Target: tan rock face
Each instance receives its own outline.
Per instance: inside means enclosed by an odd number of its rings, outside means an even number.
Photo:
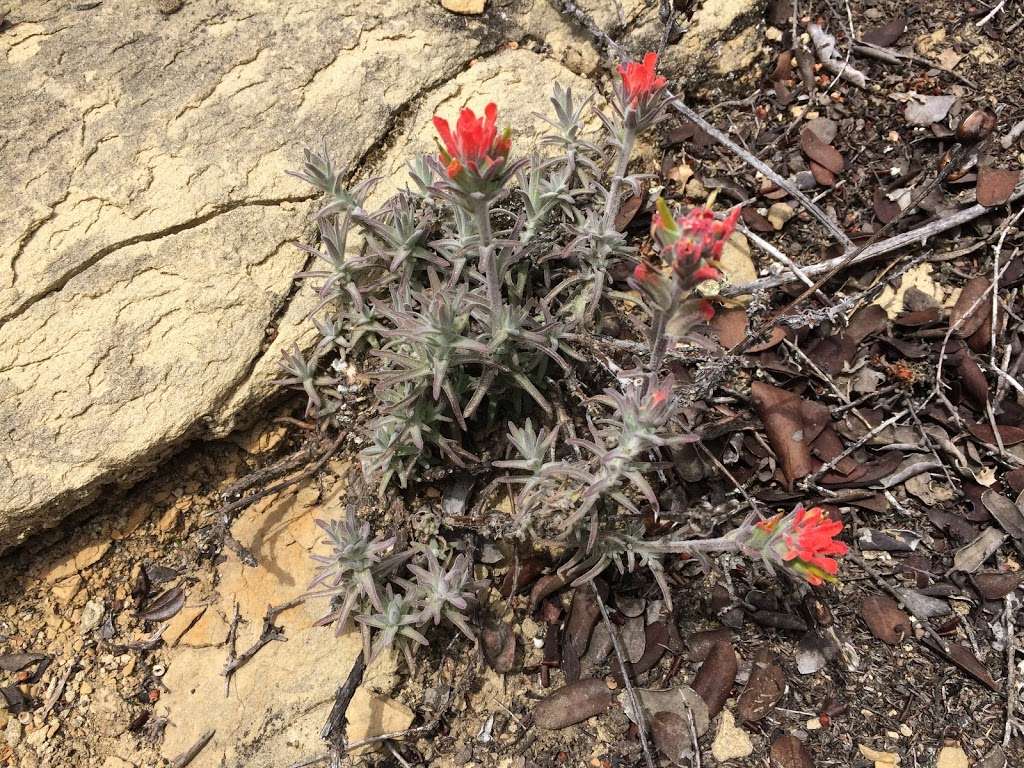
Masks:
[[[310,552],[320,539],[313,518],[337,512],[319,507],[317,490],[308,486],[297,493],[252,509],[237,522],[232,532],[258,557],[257,568],[246,567],[231,553],[218,572],[218,600],[205,609],[196,621],[195,613],[179,622],[175,616],[168,631],[180,635],[176,647],[171,651],[164,682],[169,690],[160,700],[160,709],[170,720],[162,750],[169,760],[191,747],[209,728],[217,728],[214,737],[192,765],[198,768],[268,768],[288,765],[315,754],[320,747],[319,732],[333,703],[334,693],[362,648],[358,633],[337,637],[331,629],[313,626],[326,609],[326,600],[307,602],[280,614],[277,625],[285,631],[286,642],[270,642],[233,676],[228,696],[222,671],[227,659],[225,616],[234,616],[235,605],[245,621],[238,627],[237,651],[249,648],[261,632],[261,620],[268,606],[284,604],[302,594],[315,572]],[[369,708],[380,716],[402,706],[381,697],[374,698],[363,692]],[[181,632],[190,617],[195,622]]]
[[[339,3],[252,1],[230,12],[213,0],[193,0],[166,17],[151,3],[112,0],[85,11],[49,2],[22,2],[0,40],[0,58],[7,66],[0,101],[0,135],[4,136],[0,228],[0,550],[91,498],[105,484],[131,481],[189,435],[223,434],[249,405],[270,393],[280,349],[302,336],[301,308],[287,306],[293,275],[304,263],[293,243],[307,231],[309,188],[283,171],[298,164],[302,148],[328,138],[339,166],[350,168],[388,131],[389,118],[403,105],[493,47],[475,27],[442,23],[449,14],[408,0]],[[277,340],[267,346],[268,330],[277,326]]]
[[[555,79],[587,92],[591,86],[572,72],[595,73],[600,61],[592,44],[542,0],[504,0],[500,25],[413,0],[351,0],[343,3],[251,1],[232,9],[214,0],[192,0],[164,13],[152,1],[111,0],[82,11],[67,4],[28,0],[11,13],[0,44],[6,74],[0,97],[0,175],[0,516],[0,552],[93,498],[106,485],[132,483],[187,438],[224,435],[273,391],[281,349],[311,338],[304,317],[310,294],[292,297],[293,275],[305,262],[293,243],[310,234],[311,191],[284,171],[298,165],[303,147],[327,140],[338,165],[360,175],[404,173],[405,152],[431,149],[428,119],[436,109],[453,113],[464,104],[494,98],[520,134],[519,148],[525,149],[536,130],[530,112],[546,108],[546,95]],[[708,51],[750,19],[759,0],[718,0],[702,5],[698,27],[673,49],[700,44],[701,57],[688,48],[681,61],[712,61]],[[624,25],[660,38],[646,3],[632,0],[613,13],[607,3],[583,2],[602,26]],[[529,37],[549,39],[552,58],[503,46]],[[366,167],[363,161],[386,138],[392,146],[381,168]],[[409,127],[392,143],[394,124]],[[750,61],[742,45],[737,60]]]

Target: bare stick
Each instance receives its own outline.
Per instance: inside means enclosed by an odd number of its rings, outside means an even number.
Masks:
[[[367,664],[364,656],[361,651],[344,683],[338,688],[331,711],[321,733],[322,738],[331,746],[332,752],[340,756],[346,750],[345,737],[346,711],[357,689],[362,683]]]
[[[676,97],[669,103],[674,109],[714,139],[729,149],[775,184],[799,201],[802,206],[823,224],[838,242],[848,249],[853,248],[853,243],[837,222],[794,185],[760,160],[734,142],[724,133],[689,108],[680,98]]]
[[[810,288],[815,288],[816,296],[827,306],[834,306],[834,304],[820,289],[816,289],[813,282],[796,263],[780,250],[759,236],[747,227],[741,225],[739,230],[756,246],[765,252],[773,259],[784,266],[792,272],[794,276]]]
[[[263,625],[260,637],[250,647],[234,658],[230,658],[221,674],[230,681],[232,675],[249,661],[264,647],[272,641],[285,641],[284,630],[276,626],[276,619],[283,612],[301,603],[302,598],[297,598],[278,606],[269,606],[263,620]]]
[[[1000,145],[1005,149],[1009,149],[1024,132],[1024,119],[1022,119],[1011,128],[1000,140]]]
[[[62,695],[66,687],[72,673],[78,664],[79,660],[78,655],[70,661],[50,694],[47,698],[40,712],[41,719],[45,719]]]
[[[977,204],[970,207],[933,221],[913,230],[895,235],[866,248],[850,260],[846,254],[803,268],[804,275],[811,277],[826,274],[841,265],[852,266],[900,249],[963,225],[993,210]],[[724,296],[742,295],[765,290],[794,282],[798,279],[789,273],[781,273],[744,284],[723,286],[720,293]],[[1015,189],[1008,202],[1015,202],[1024,196],[1024,183]]]
[[[1015,651],[1015,632],[1014,615],[1017,601],[1016,594],[1012,592],[1005,597],[1004,615],[1007,657],[1007,700],[1003,742],[1004,746],[1008,745],[1015,729],[1019,728],[1020,724],[1015,716],[1017,694],[1015,682],[1016,674]]]
[[[204,749],[215,734],[216,730],[212,729],[202,734],[198,740],[187,750],[175,758],[171,763],[171,768],[184,768],[190,764],[200,753]]]
[[[911,54],[907,54],[893,49],[875,45],[859,39],[853,49],[857,54],[892,64],[899,64],[901,60],[910,62],[946,73],[960,82],[973,88],[978,88],[974,82],[950,69],[924,58]]]
[[[590,581],[590,585],[594,594],[604,622],[612,641],[631,706],[636,715],[636,721],[640,740],[648,768],[656,768],[646,737],[646,724],[641,705],[630,680],[630,676],[620,644],[617,631],[611,622],[604,602],[594,581]]]

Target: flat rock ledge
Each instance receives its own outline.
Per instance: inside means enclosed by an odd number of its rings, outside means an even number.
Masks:
[[[0,552],[94,499],[104,487],[134,483],[187,439],[223,437],[272,394],[280,351],[310,338],[302,320],[309,301],[292,284],[305,259],[293,243],[309,236],[312,201],[308,188],[284,172],[298,164],[303,147],[327,140],[337,162],[354,175],[392,174],[383,187],[395,189],[407,151],[430,148],[423,126],[434,109],[450,110],[493,92],[525,143],[533,131],[539,91],[558,79],[586,92],[601,60],[587,38],[543,0],[492,0],[483,15],[460,15],[418,0],[350,0],[344,3],[192,0],[164,5],[152,0],[108,0],[98,5],[27,0],[9,15],[0,33],[0,55],[8,66],[0,102],[0,205],[6,214],[0,218]],[[724,76],[723,51],[747,78],[758,51],[763,0],[708,0],[694,16],[688,38],[667,53],[675,72],[686,79],[702,71]],[[636,0],[623,4],[631,43],[640,46],[657,36],[656,9]],[[601,1],[583,3],[603,25],[616,23]]]

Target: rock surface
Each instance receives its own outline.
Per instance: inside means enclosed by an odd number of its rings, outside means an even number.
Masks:
[[[105,486],[132,483],[188,438],[224,436],[272,392],[281,349],[306,338],[304,293],[293,299],[293,275],[304,263],[293,243],[309,234],[310,190],[283,172],[296,165],[303,147],[326,139],[338,164],[356,175],[378,171],[372,160],[384,146],[387,172],[402,166],[396,148],[430,148],[423,127],[434,108],[455,110],[485,89],[499,98],[514,126],[527,125],[552,82],[598,71],[595,48],[544,0],[494,0],[481,16],[462,16],[413,0],[353,0],[343,3],[193,0],[171,8],[139,0],[112,0],[93,6],[33,0],[18,5],[0,36],[0,55],[8,67],[0,103],[2,167],[0,237],[0,552],[90,500]],[[670,48],[719,46],[722,34],[753,28],[759,0],[717,0],[699,10],[701,35]],[[634,25],[638,41],[656,31],[643,2],[625,3],[622,19],[597,1],[583,3],[603,25]],[[504,47],[530,38],[544,38],[553,58]],[[689,51],[684,61],[713,59]]]
[[[239,652],[251,646],[262,632],[260,618],[269,605],[282,605],[300,596],[315,573],[310,553],[322,536],[313,518],[341,514],[334,499],[345,487],[339,483],[328,499],[321,500],[317,486],[308,485],[277,501],[264,504],[242,517],[232,529],[239,541],[253,552],[259,562],[255,568],[246,567],[231,553],[218,569],[216,602],[207,606],[195,623],[172,621],[168,632],[178,636],[163,681],[169,691],[160,699],[160,711],[170,719],[161,750],[169,761],[189,748],[209,729],[216,728],[213,738],[190,766],[200,768],[279,768],[313,756],[322,744],[319,734],[334,701],[335,692],[363,647],[358,632],[337,637],[331,629],[313,625],[326,610],[326,600],[309,601],[280,613],[276,624],[284,631],[286,641],[269,643],[233,675],[229,694],[225,696],[226,624],[219,617],[238,614],[246,619],[238,628],[236,647]],[[376,682],[393,676],[387,665],[373,664],[350,706],[348,739],[352,741],[407,728],[413,720],[413,712],[403,704],[371,690]],[[216,617],[214,631],[205,625],[208,617]]]

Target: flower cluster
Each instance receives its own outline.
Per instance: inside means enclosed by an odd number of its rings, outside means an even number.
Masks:
[[[657,60],[657,54],[653,52],[648,52],[641,63],[629,62],[618,67],[623,93],[630,106],[637,107],[641,99],[648,99],[655,95],[667,85],[667,78],[656,74]]]
[[[494,102],[486,104],[483,116],[477,117],[473,110],[468,108],[462,108],[453,132],[447,120],[439,116],[433,118],[434,125],[443,144],[439,143],[439,159],[452,182],[471,189],[485,188],[489,186],[501,186],[502,176],[511,147],[511,129],[507,127],[499,133],[497,126],[497,106]]]
[[[829,518],[827,513],[818,506],[807,509],[801,505],[786,516],[780,514],[759,522],[754,526],[746,543],[747,548],[768,560],[787,567],[815,586],[820,585],[825,581],[834,581],[838,572],[838,562],[834,557],[846,555],[848,546],[835,538],[843,529],[843,522]]]
[[[627,126],[633,126],[641,131],[651,127],[660,119],[668,99],[665,94],[667,79],[663,76],[657,74],[657,54],[648,51],[641,62],[628,62],[618,67],[620,82],[618,89],[619,106]]]

